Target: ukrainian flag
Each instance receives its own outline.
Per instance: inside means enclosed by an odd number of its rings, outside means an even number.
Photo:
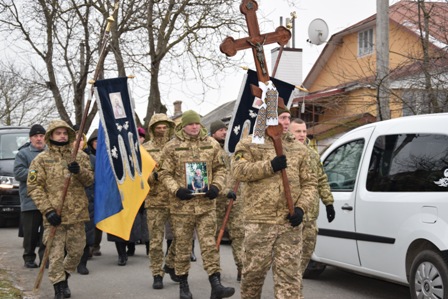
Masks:
[[[129,240],[133,223],[137,213],[149,191],[147,180],[155,165],[155,161],[151,157],[139,144],[137,129],[134,114],[134,108],[128,92],[127,77],[102,80],[95,81],[95,93],[99,109],[100,121],[98,132],[95,172],[95,181],[94,218],[96,226],[103,231],[117,236],[125,240]]]

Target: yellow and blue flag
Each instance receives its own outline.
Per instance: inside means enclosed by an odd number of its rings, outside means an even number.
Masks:
[[[98,132],[95,172],[94,220],[97,228],[126,240],[129,240],[132,227],[136,215],[149,191],[147,179],[155,166],[155,162],[144,148],[140,146],[134,114],[134,108],[128,91],[127,77],[117,78],[95,81],[95,93],[99,109],[100,121]]]

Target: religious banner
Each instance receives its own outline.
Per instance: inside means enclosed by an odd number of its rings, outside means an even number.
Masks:
[[[243,80],[237,102],[235,103],[233,115],[229,123],[227,136],[225,143],[225,150],[229,153],[233,153],[238,142],[241,138],[250,134],[253,134],[256,121],[259,115],[260,109],[265,114],[268,124],[274,124],[276,117],[276,104],[275,107],[275,118],[270,111],[268,118],[268,110],[270,110],[262,99],[253,96],[250,86],[252,84],[258,87],[259,83],[256,72],[249,69]],[[274,78],[270,78],[272,84],[268,85],[266,89],[266,93],[274,88],[278,91],[279,97],[283,98],[285,106],[289,108],[292,103],[295,86],[280,80]],[[269,93],[265,95],[269,98]]]
[[[140,145],[134,115],[134,108],[128,90],[127,77],[95,81],[95,93],[99,109],[100,121],[97,144],[95,171],[95,187],[94,218],[96,226],[103,231],[117,236],[125,240],[129,240],[131,229],[136,215],[149,191],[147,180],[155,165],[155,161],[151,157]]]

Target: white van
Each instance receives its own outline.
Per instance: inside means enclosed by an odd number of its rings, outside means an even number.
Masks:
[[[329,147],[321,157],[335,201],[336,219],[329,224],[323,212],[318,219],[319,233],[313,261],[342,268],[370,276],[409,285],[412,298],[448,298],[448,113],[404,117],[365,125],[345,134]],[[321,210],[326,211],[322,205]]]

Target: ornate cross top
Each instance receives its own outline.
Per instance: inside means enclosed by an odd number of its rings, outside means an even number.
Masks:
[[[247,25],[249,33],[249,37],[238,39],[236,40],[231,37],[226,37],[220,46],[220,51],[230,57],[236,55],[237,51],[252,48],[256,68],[259,81],[266,83],[270,79],[263,48],[264,45],[277,42],[281,46],[285,46],[291,37],[291,32],[286,27],[282,26],[277,27],[275,31],[267,34],[261,34],[260,31],[256,13],[258,9],[258,3],[254,0],[242,0],[240,7],[241,13],[245,15]]]

